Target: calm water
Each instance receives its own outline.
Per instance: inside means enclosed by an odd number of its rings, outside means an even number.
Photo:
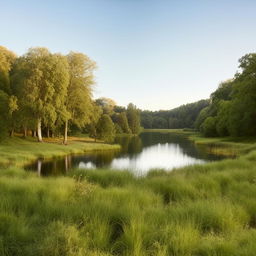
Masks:
[[[127,136],[123,137],[117,137],[114,142],[120,144],[123,148],[119,151],[113,151],[93,153],[88,153],[81,155],[70,155],[63,158],[54,159],[50,161],[43,161],[39,159],[38,161],[31,165],[25,168],[29,170],[37,171],[39,175],[63,175],[68,172],[71,168],[101,168],[124,169],[128,169],[139,175],[145,174],[147,172],[151,169],[159,168],[170,169],[197,163],[203,163],[209,161],[219,160],[223,158],[209,153],[202,147],[197,146],[183,135],[168,133],[155,133],[146,132],[134,137]]]

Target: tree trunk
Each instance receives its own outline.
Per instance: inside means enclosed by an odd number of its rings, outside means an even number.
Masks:
[[[36,130],[32,130],[32,137],[35,137],[33,138],[37,137]]]
[[[28,128],[24,127],[24,132],[23,130],[24,133],[23,134],[25,139],[27,136],[27,129]]]
[[[50,131],[48,126],[47,128],[47,138],[51,137],[50,136]]]
[[[43,161],[39,160],[37,162],[37,170],[38,176],[41,176],[41,174],[42,162]]]
[[[14,133],[14,129],[11,129],[9,133],[9,136],[12,137],[13,137]]]
[[[67,139],[68,127],[68,120],[65,121],[64,135],[63,144],[67,145],[67,141],[68,137]]]
[[[43,142],[42,138],[41,123],[41,119],[38,119],[37,129],[38,141],[39,142]]]

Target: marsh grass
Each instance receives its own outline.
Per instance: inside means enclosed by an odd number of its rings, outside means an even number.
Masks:
[[[234,160],[227,160],[201,165],[189,166],[169,172],[162,170],[152,170],[147,176],[135,177],[129,171],[99,170],[74,170],[69,177],[60,177],[38,178],[34,174],[15,167],[0,170],[0,255],[7,256],[13,255],[30,256],[76,256],[91,255],[107,256],[111,255],[138,256],[220,256],[254,256],[256,249],[256,174],[255,153],[253,152]]]

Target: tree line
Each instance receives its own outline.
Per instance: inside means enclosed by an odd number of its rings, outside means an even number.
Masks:
[[[177,108],[167,111],[141,111],[141,123],[144,128],[170,129],[177,128],[192,128],[198,130],[206,137],[223,136],[256,136],[256,53],[251,53],[245,55],[239,59],[239,68],[233,78],[220,83],[217,89],[210,95],[210,99],[202,100],[194,103],[183,105]]]
[[[256,136],[256,53],[251,53],[245,55],[239,59],[239,69],[236,73],[233,78],[221,83],[220,84],[216,91],[213,92],[210,97],[210,104],[200,112],[195,124],[195,127],[199,130],[206,136],[212,137],[213,136]]]
[[[27,53],[18,57],[13,52],[0,45],[0,136],[2,139],[8,136],[13,136],[14,132],[22,132],[25,138],[29,134],[37,138],[39,142],[43,142],[43,137],[57,136],[62,135],[64,144],[67,144],[68,132],[79,129],[84,132],[88,132],[93,138],[98,139],[110,140],[116,133],[127,133],[136,134],[139,132],[140,124],[139,112],[135,105],[129,104],[127,108],[117,106],[114,102],[109,99],[103,98],[96,100],[93,99],[94,72],[96,68],[96,63],[83,53],[74,52],[64,55],[57,53],[52,53],[46,48],[30,48]]]
[[[146,129],[170,129],[191,128],[195,128],[195,122],[197,117],[201,110],[208,106],[210,102],[209,100],[200,100],[200,101],[184,105],[171,110],[149,111],[147,110],[141,111],[141,125]]]

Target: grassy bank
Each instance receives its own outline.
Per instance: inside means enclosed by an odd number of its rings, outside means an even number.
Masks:
[[[116,256],[254,256],[256,249],[256,151],[250,150],[235,160],[226,160],[200,165],[189,166],[168,172],[161,170],[150,171],[146,177],[136,177],[129,171],[99,170],[73,170],[68,177],[59,177],[39,178],[33,173],[26,172],[18,167],[13,167],[6,169],[0,169],[0,255],[7,256],[17,255],[24,256]],[[0,146],[0,159],[4,159],[8,156],[8,162],[21,163],[38,156],[49,157],[70,153],[69,150],[102,150],[102,144],[106,150],[109,145],[91,142],[86,139],[71,138],[70,145],[66,146],[61,145],[59,141],[51,140],[41,144],[31,140],[24,140],[20,138],[15,138]],[[221,139],[205,140],[194,133],[187,132],[196,143],[235,143],[230,141],[221,141]],[[253,147],[249,142],[240,141],[243,149]]]
[[[256,249],[256,168],[255,164],[256,153],[252,152],[248,155],[235,160],[227,160],[204,165],[197,165],[175,170],[169,174],[163,171],[152,171],[145,177],[136,178],[129,172],[102,170],[74,170],[70,177],[40,179],[32,174],[15,168],[0,171],[0,255],[49,256],[115,255],[138,256],[150,255],[167,256],[217,256],[254,256]]]
[[[220,137],[208,138],[203,136],[198,132],[192,130],[174,129],[145,129],[144,132],[154,132],[169,133],[173,133],[187,136],[191,140],[197,145],[203,147],[207,151],[211,153],[216,154],[228,156],[236,156],[246,154],[256,149],[256,137]]]
[[[38,143],[35,138],[30,138],[24,139],[19,137],[15,137],[0,143],[0,165],[12,165],[21,166],[34,160],[40,157],[45,159],[47,158],[58,157],[69,154],[74,153],[80,153],[96,151],[109,150],[116,150],[120,149],[120,145],[113,145],[101,143],[94,143],[90,138],[85,138],[71,137],[68,145],[62,145],[61,140],[56,138],[57,139],[46,139],[44,143]]]

